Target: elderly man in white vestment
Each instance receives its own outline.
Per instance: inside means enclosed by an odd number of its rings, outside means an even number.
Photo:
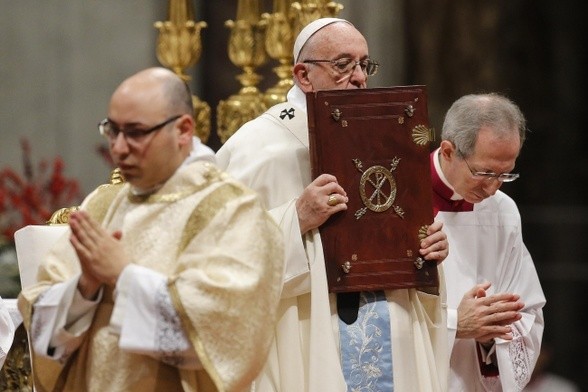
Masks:
[[[129,77],[113,93],[106,119],[99,124],[100,133],[107,138],[112,158],[126,180],[124,184],[99,187],[84,200],[79,211],[69,217],[70,232],[56,244],[40,267],[37,284],[24,290],[19,297],[19,307],[31,337],[36,356],[63,364],[53,378],[43,372],[44,365],[34,362],[41,375],[36,376],[37,390],[103,391],[247,391],[262,367],[270,345],[282,281],[284,245],[281,232],[254,192],[232,179],[198,154],[192,154],[194,122],[190,91],[182,80],[171,71],[163,68],[149,68]]]
[[[448,368],[446,319],[442,305],[443,297],[422,292],[415,289],[404,289],[361,294],[355,320],[343,321],[337,311],[337,296],[328,292],[322,245],[318,229],[330,216],[346,209],[347,195],[334,176],[327,173],[311,179],[307,117],[305,93],[318,90],[365,88],[368,76],[376,71],[377,63],[370,59],[366,39],[350,22],[336,18],[323,18],[310,23],[301,32],[295,41],[293,77],[296,85],[287,93],[287,102],[276,105],[257,118],[243,125],[216,153],[219,166],[260,193],[266,207],[282,228],[286,239],[286,256],[284,285],[275,336],[266,367],[256,382],[256,391],[303,392],[337,392],[363,390],[407,392],[436,392],[445,390]],[[440,223],[434,223],[422,243],[420,252],[428,260],[442,261],[448,253],[448,245]]]
[[[514,201],[499,189],[503,183],[516,180],[520,175],[512,172],[525,138],[526,122],[521,110],[506,97],[493,93],[465,95],[455,102],[447,112],[443,126],[440,147],[430,155],[436,219],[442,221],[451,246],[451,252],[443,264],[447,289],[449,343],[452,348],[449,391],[521,391],[528,382],[538,357],[544,328],[543,307],[546,301],[532,259],[523,242],[520,214]]]

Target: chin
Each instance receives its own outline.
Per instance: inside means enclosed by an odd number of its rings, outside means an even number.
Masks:
[[[463,198],[468,202],[474,204],[479,203],[485,199],[486,198],[482,197],[475,196],[472,198],[473,197]]]
[[[123,171],[121,171],[122,174],[125,181],[135,187],[140,186],[140,184],[138,184],[138,178],[137,176],[132,174],[133,173],[127,173]]]

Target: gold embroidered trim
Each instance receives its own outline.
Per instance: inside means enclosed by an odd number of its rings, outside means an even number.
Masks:
[[[182,253],[188,245],[191,240],[206,227],[218,212],[227,202],[240,196],[244,193],[243,189],[238,187],[233,184],[228,183],[220,186],[204,198],[193,211],[186,223],[178,249],[178,255]]]
[[[227,183],[220,186],[205,197],[197,206],[187,220],[178,249],[178,257],[185,249],[193,238],[201,232],[228,201],[240,196],[244,193],[244,189],[236,186],[233,184]],[[208,356],[200,338],[196,330],[193,326],[181,301],[179,293],[175,284],[178,277],[174,276],[168,280],[168,288],[172,302],[180,318],[182,325],[194,347],[205,369],[219,391],[221,392],[225,390],[224,386],[220,377],[216,371]]]
[[[200,186],[187,188],[178,192],[165,194],[157,194],[159,193],[144,195],[135,195],[129,192],[127,196],[129,201],[132,203],[172,203],[182,199],[197,192],[209,184],[205,183]]]
[[[107,211],[115,197],[122,188],[124,183],[118,184],[106,184],[99,186],[96,195],[89,200],[87,205],[85,208],[92,217],[98,221],[102,222],[105,216]]]
[[[191,195],[209,186],[212,182],[225,179],[226,178],[226,174],[213,167],[212,165],[205,165],[205,170],[201,173],[205,181],[194,186],[186,187],[182,188],[176,192],[161,194],[157,192],[151,194],[141,195],[135,195],[130,192],[127,196],[129,201],[132,203],[172,203]]]
[[[201,362],[209,376],[213,381],[219,392],[224,392],[225,390],[223,383],[215,368],[209,359],[208,355],[196,330],[193,326],[181,301],[179,293],[175,284],[177,280],[177,276],[170,278],[167,284],[172,302],[180,318],[182,325],[194,347],[198,355]]]

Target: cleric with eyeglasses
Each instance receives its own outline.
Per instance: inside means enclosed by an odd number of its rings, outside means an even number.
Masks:
[[[449,338],[452,346],[450,367],[449,391],[519,391],[528,382],[539,353],[544,326],[543,311],[545,298],[532,259],[523,242],[520,214],[514,201],[500,189],[503,183],[515,181],[521,175],[513,172],[525,138],[526,121],[519,107],[503,95],[493,93],[466,95],[454,102],[445,116],[439,148],[431,154],[431,164],[436,220],[443,222],[451,250],[443,264],[446,277]]]
[[[17,302],[35,354],[35,390],[77,392],[84,391],[133,392],[162,391],[248,391],[270,348],[281,289],[284,247],[280,230],[262,206],[258,196],[223,172],[195,150],[195,123],[192,96],[187,84],[171,70],[159,66],[141,70],[123,80],[111,96],[108,106],[108,117],[98,124],[99,131],[107,140],[111,158],[125,179],[122,183],[99,186],[84,199],[79,210],[69,214],[68,229],[41,261],[36,283],[24,288]]]

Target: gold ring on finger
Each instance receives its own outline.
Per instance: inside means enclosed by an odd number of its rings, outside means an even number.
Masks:
[[[339,202],[335,194],[330,194],[327,203],[330,206],[335,206],[340,203]]]

